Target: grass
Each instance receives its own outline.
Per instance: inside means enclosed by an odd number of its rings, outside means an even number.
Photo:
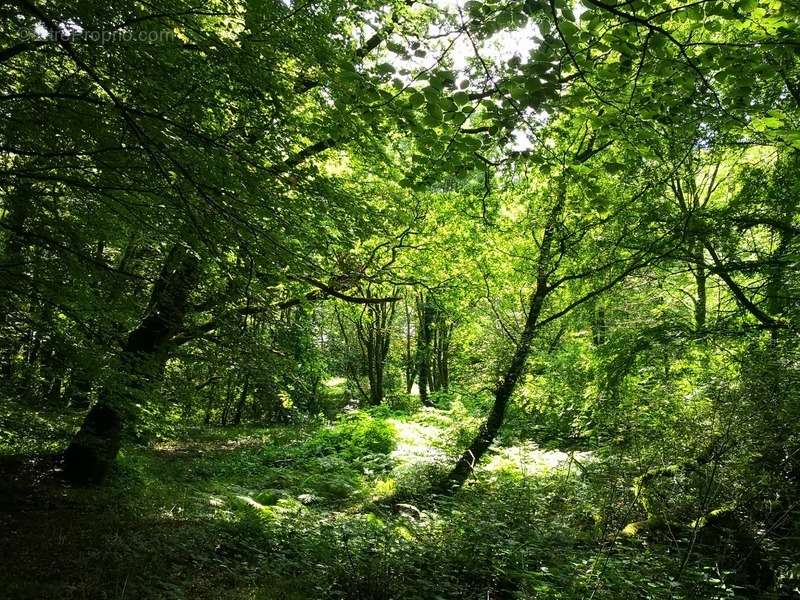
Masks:
[[[252,599],[335,598],[503,598],[522,597],[567,598],[696,597],[667,578],[675,560],[668,553],[632,540],[610,550],[591,506],[592,493],[568,454],[541,450],[528,443],[497,450],[468,487],[453,498],[422,505],[381,506],[380,501],[400,490],[422,489],[473,434],[478,421],[456,401],[447,410],[427,409],[408,415],[378,411],[373,414],[357,413],[330,427],[322,423],[264,428],[198,428],[181,430],[179,437],[145,446],[126,446],[110,484],[98,489],[69,488],[59,481],[54,463],[46,458],[7,466],[2,492],[9,499],[0,515],[0,585],[6,598],[248,598]],[[708,598],[720,597],[701,572],[695,582]],[[581,455],[582,468],[591,468],[591,456]]]

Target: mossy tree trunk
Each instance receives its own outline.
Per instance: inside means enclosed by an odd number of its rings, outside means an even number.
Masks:
[[[64,456],[64,469],[67,477],[77,483],[100,483],[106,478],[120,449],[123,429],[134,416],[135,406],[149,387],[161,374],[166,363],[171,339],[182,327],[190,295],[199,279],[199,262],[195,254],[185,247],[177,246],[170,252],[154,285],[146,315],[139,325],[129,333],[116,361],[117,377],[103,385],[94,406],[89,410],[80,429],[66,450]]]

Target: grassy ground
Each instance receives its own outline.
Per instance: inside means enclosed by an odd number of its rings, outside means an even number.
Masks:
[[[477,419],[456,402],[447,410],[428,409],[410,415],[357,413],[335,425],[313,424],[256,429],[208,428],[182,431],[177,438],[143,447],[127,446],[111,482],[101,489],[71,489],[58,478],[57,464],[47,457],[22,461],[5,456],[0,513],[0,595],[9,598],[364,598],[532,598],[727,597],[713,585],[713,573],[700,572],[678,584],[670,577],[676,565],[668,550],[636,542],[631,545],[607,542],[612,523],[603,524],[597,508],[605,499],[595,495],[582,473],[592,468],[592,455],[540,450],[530,443],[499,449],[476,474],[476,479],[455,498],[387,505],[385,499],[398,493],[407,499],[438,474],[473,432]]]

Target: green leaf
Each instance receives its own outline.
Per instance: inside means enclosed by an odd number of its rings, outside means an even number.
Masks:
[[[463,106],[469,103],[470,99],[469,98],[469,94],[463,91],[459,91],[452,95],[452,100],[459,106]]]
[[[437,124],[441,122],[443,117],[443,113],[441,108],[438,104],[434,103],[429,103],[427,107],[428,111],[428,116],[430,120]]]
[[[424,95],[414,90],[409,96],[408,100],[409,104],[412,108],[418,108],[426,103],[426,99]]]
[[[745,14],[751,13],[758,5],[758,0],[740,0],[737,5],[739,11]]]

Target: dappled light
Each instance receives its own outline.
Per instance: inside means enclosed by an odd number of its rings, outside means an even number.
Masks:
[[[0,599],[119,600],[786,600],[800,597],[800,7],[790,0],[204,0],[18,0],[4,3],[0,31]]]
[[[433,463],[447,459],[447,453],[443,448],[437,447],[436,442],[440,443],[445,432],[444,427],[423,423],[393,419],[389,421],[397,433],[398,442],[396,448],[390,455],[400,463],[407,466],[413,466],[419,463]]]
[[[523,444],[501,448],[483,467],[489,474],[495,471],[516,471],[521,477],[554,474],[558,472],[568,472],[574,469],[577,474],[584,468],[583,464],[592,460],[592,452],[568,452],[557,450],[541,450],[535,443],[529,442]]]

